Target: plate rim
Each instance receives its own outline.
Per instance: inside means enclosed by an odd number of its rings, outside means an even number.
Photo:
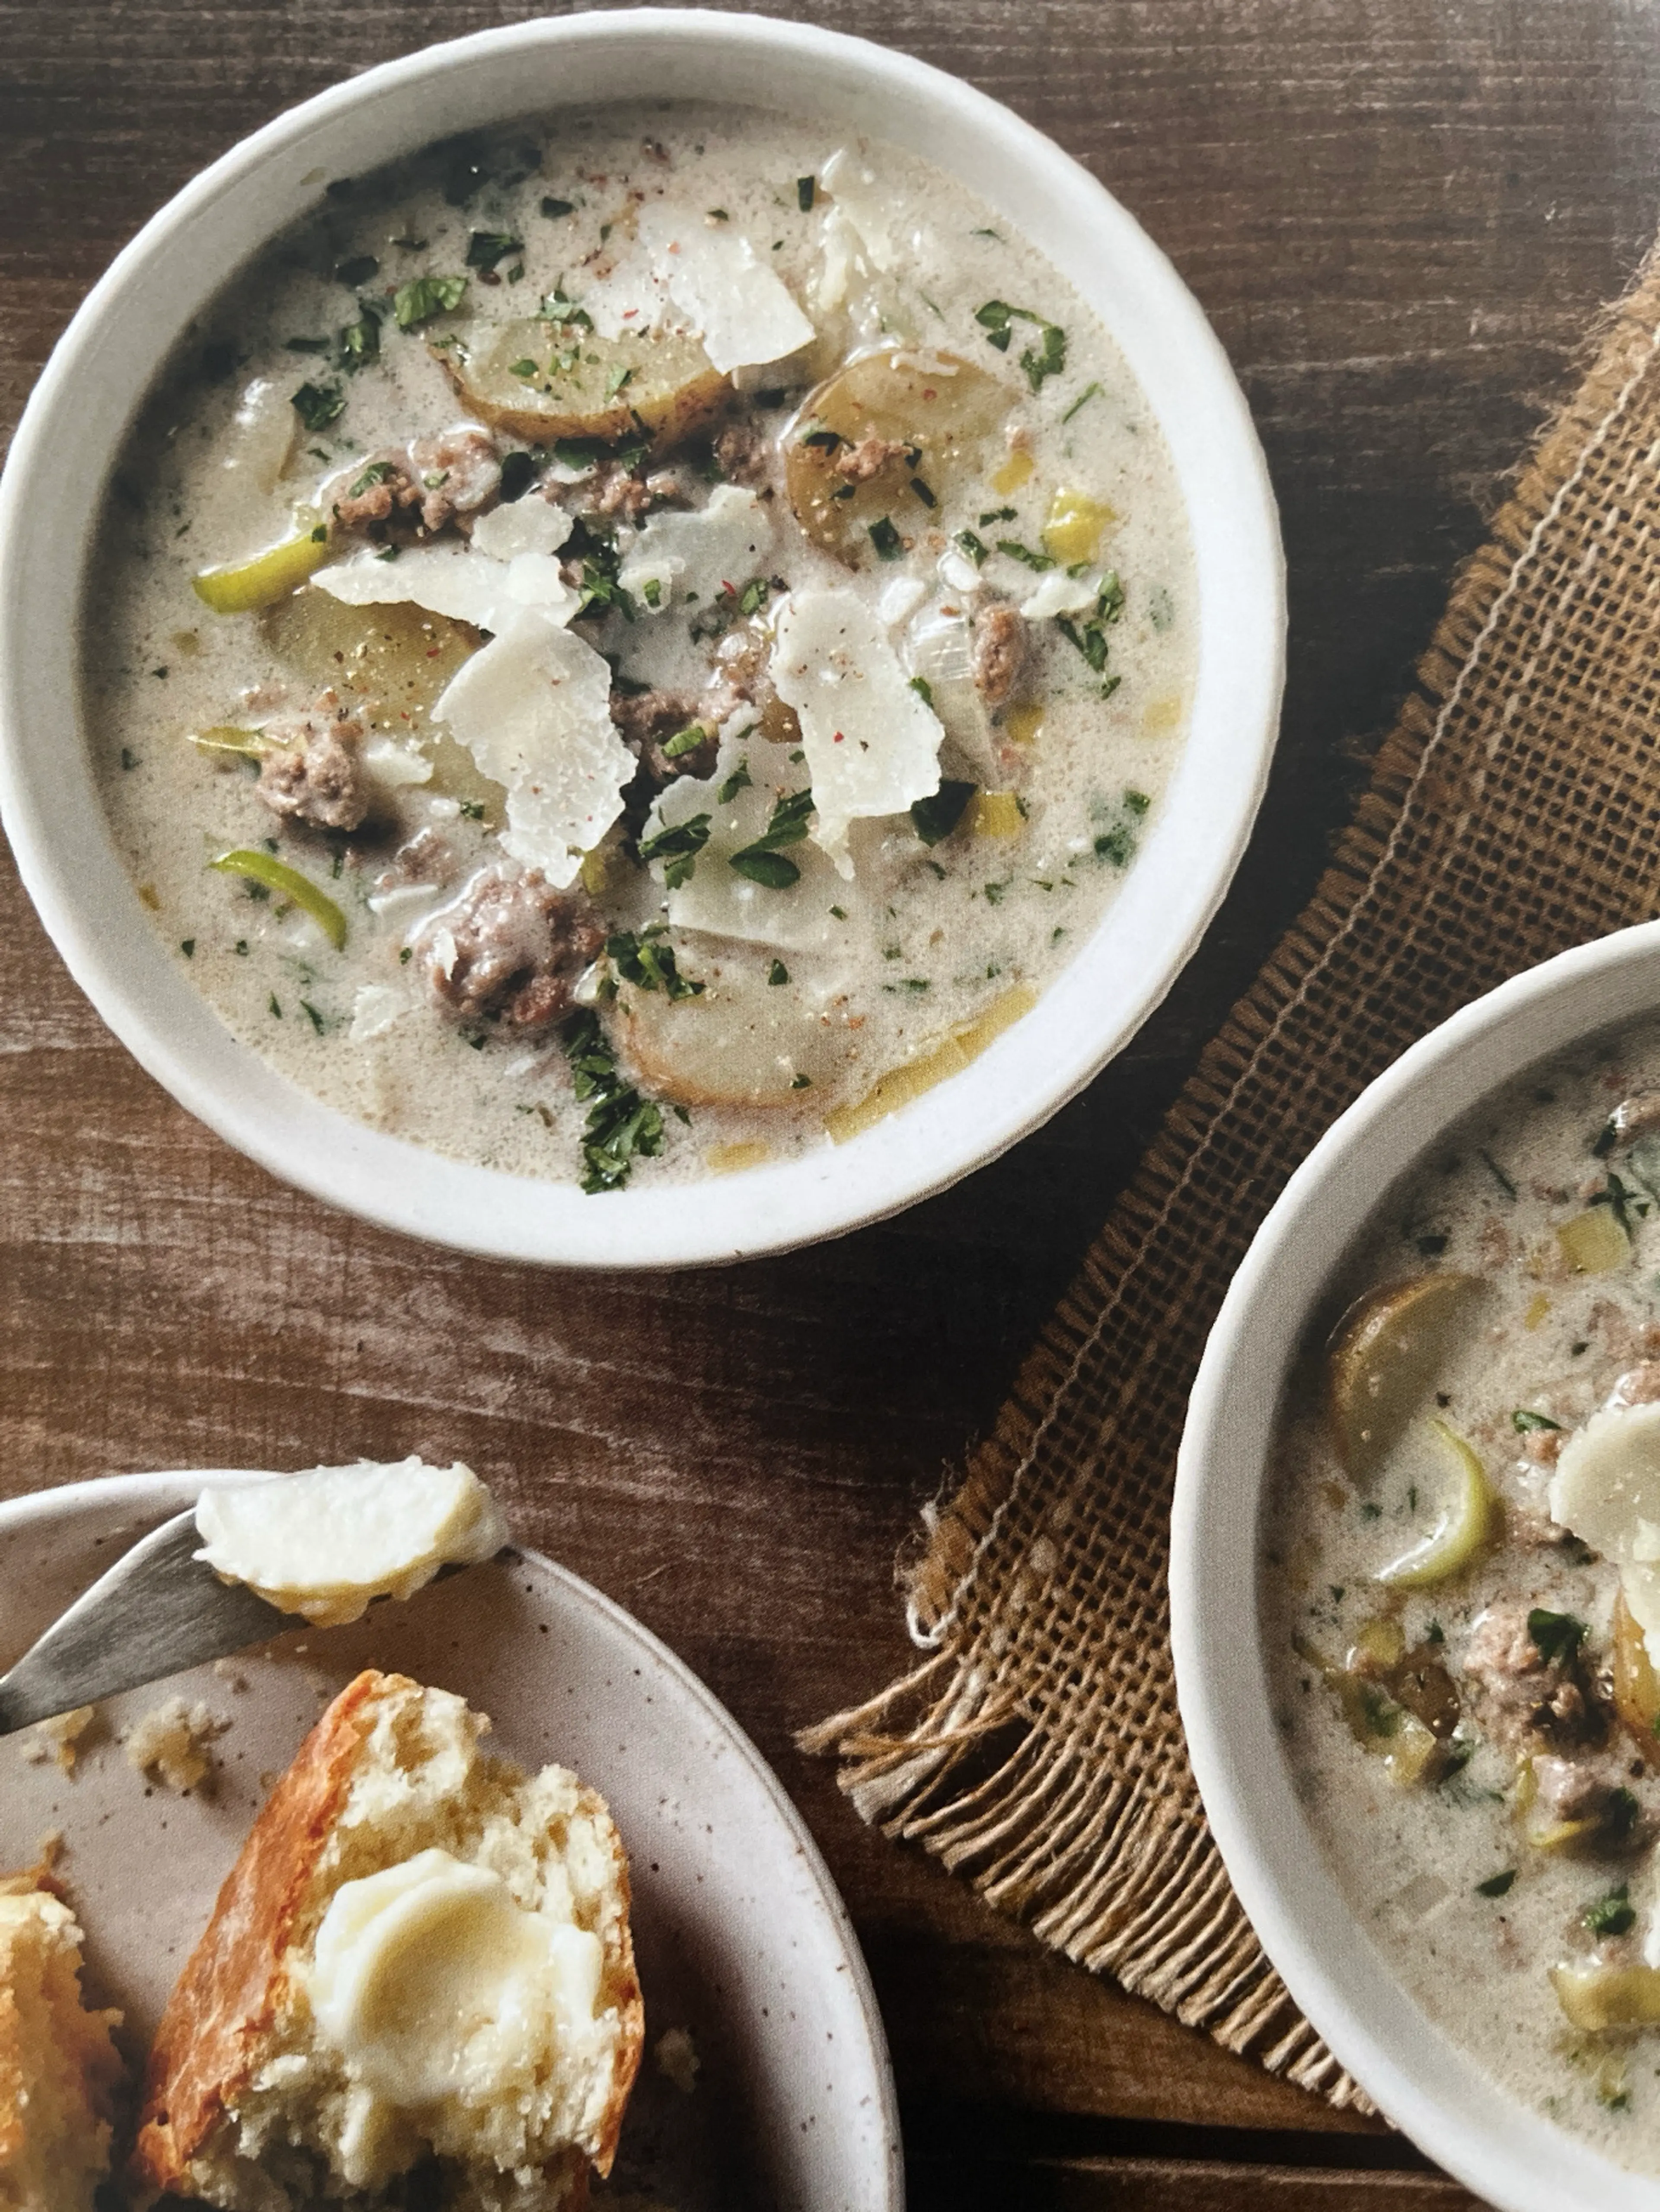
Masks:
[[[905,2212],[903,2148],[890,2049],[872,1978],[852,1917],[809,1827],[775,1771],[732,1712],[684,1659],[615,1600],[539,1548],[514,1541],[511,1551],[548,1574],[565,1600],[633,1644],[661,1673],[667,1673],[738,1754],[787,1834],[841,1954],[837,1972],[846,1978],[865,2027],[879,2125],[883,2196],[869,2200],[873,2212]],[[110,1474],[74,1481],[0,1500],[0,1545],[28,1529],[73,1516],[76,1509],[134,1501],[141,1515],[155,1508],[161,1518],[186,1509],[204,1486],[201,1474],[244,1479],[251,1470],[179,1470]],[[147,1531],[135,1528],[134,1541]]]

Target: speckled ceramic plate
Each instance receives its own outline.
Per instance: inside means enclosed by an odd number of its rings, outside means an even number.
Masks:
[[[29,1863],[45,1834],[62,1832],[61,1868],[88,1933],[88,1981],[98,1999],[125,2009],[130,2051],[141,2048],[265,1794],[327,1699],[370,1663],[458,1692],[494,1719],[496,1745],[529,1767],[556,1759],[575,1767],[607,1797],[631,1856],[636,1942],[648,2012],[647,2052],[611,2182],[594,2197],[645,2211],[900,2212],[903,2188],[891,2076],[873,1995],[849,1922],[811,1838],[758,1753],[682,1662],[615,1605],[547,1559],[529,1553],[457,1576],[343,1631],[298,1630],[252,1653],[107,1702],[82,1741],[73,1773],[29,1759],[29,1735],[0,1741],[0,1865]],[[13,1659],[127,1543],[192,1501],[195,1486],[178,1476],[131,1476],[75,1486],[0,1506],[0,1668]],[[119,1735],[138,1717],[174,1692],[205,1703],[222,1722],[211,1793],[182,1798],[147,1783],[128,1765]],[[700,2063],[690,2093],[675,2084],[654,2057],[666,2030],[686,2028]]]

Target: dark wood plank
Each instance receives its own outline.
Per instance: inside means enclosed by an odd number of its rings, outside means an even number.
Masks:
[[[824,1],[813,17],[891,41],[969,76],[1055,134],[1137,210],[1200,294],[1235,359],[1262,430],[1283,510],[1292,587],[1292,673],[1281,753],[1256,843],[1223,916],[1171,1000],[1112,1071],[1016,1154],[901,1221],[815,1252],[721,1273],[588,1281],[456,1260],[362,1228],[281,1189],[190,1123],[107,1038],[44,945],[10,876],[0,887],[9,986],[0,1004],[0,1485],[10,1492],[123,1467],[237,1460],[290,1464],[355,1451],[464,1452],[506,1490],[526,1532],[613,1594],[687,1656],[753,1732],[812,1822],[868,1946],[907,2097],[964,2095],[1012,2111],[1259,2130],[1268,2165],[1022,2154],[1000,2203],[1450,2208],[1468,2200],[1432,2179],[1288,2165],[1286,2130],[1382,2152],[1383,2140],[1040,1952],[926,1862],[865,1832],[790,1733],[904,1663],[892,1573],[925,1503],[992,1414],[1010,1376],[1199,1046],[1306,894],[1462,555],[1541,408],[1569,383],[1577,342],[1647,244],[1660,125],[1660,55],[1646,12],[1608,0],[1240,0]],[[207,159],[289,101],[424,40],[538,12],[527,4],[161,0],[0,3],[0,421],[8,426],[74,302],[137,223]],[[977,2161],[933,2142],[918,2201],[968,2203]]]

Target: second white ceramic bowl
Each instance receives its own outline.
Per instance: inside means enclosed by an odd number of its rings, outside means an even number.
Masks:
[[[1383,2111],[1436,2160],[1501,2212],[1656,2212],[1660,2183],[1626,2171],[1499,2090],[1404,1993],[1338,1888],[1300,1807],[1272,1714],[1257,1586],[1260,1525],[1279,1413],[1292,1370],[1333,1278],[1390,1187],[1416,1167],[1452,1124],[1538,1062],[1660,1007],[1660,924],[1646,924],[1552,959],[1468,1006],[1407,1053],[1336,1122],[1292,1179],[1250,1249],[1213,1331],[1193,1394],[1179,1459],[1171,1578],[1173,1637],[1183,1723],[1208,1818],[1240,1901],[1298,2004]]]
[[[509,1259],[643,1267],[726,1259],[811,1242],[895,1212],[996,1156],[1077,1092],[1132,1036],[1171,987],[1221,900],[1256,816],[1276,731],[1284,659],[1283,566],[1272,493],[1247,409],[1213,333],[1164,257],[1089,173],[1005,108],[942,72],[861,41],[794,23],[691,9],[644,9],[537,21],[480,34],[369,70],[283,116],[216,163],[149,222],[88,299],[49,362],[14,441],[0,489],[0,811],[29,893],[71,972],[116,1034],[182,1104],[246,1153],[319,1197],[416,1236]],[[1043,251],[1098,312],[1146,392],[1167,441],[1190,519],[1197,573],[1200,645],[1190,734],[1158,823],[1115,905],[1036,1007],[963,1073],[851,1142],[734,1177],[601,1196],[458,1163],[347,1120],[284,1081],[223,1028],[151,927],[107,833],[78,718],[76,609],[100,497],[136,409],[185,325],[269,239],[316,206],[331,179],[373,170],[444,136],[570,106],[655,98],[714,100],[793,112],[819,126],[900,143],[960,177]]]

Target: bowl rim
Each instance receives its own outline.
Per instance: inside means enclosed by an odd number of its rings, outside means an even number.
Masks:
[[[1652,2212],[1656,2179],[1623,2168],[1499,2088],[1408,1996],[1342,1897],[1303,1814],[1272,1717],[1257,1591],[1259,1518],[1283,1387],[1312,1317],[1338,1267],[1389,1188],[1414,1170],[1448,1127],[1533,1066],[1607,1030],[1645,1018],[1660,998],[1660,921],[1562,952],[1468,1004],[1410,1048],[1339,1117],[1292,1176],[1237,1269],[1205,1347],[1178,1452],[1170,1575],[1172,1644],[1183,1729],[1206,1812],[1230,1879],[1259,1939],[1296,2002],[1344,2067],[1395,2123],[1444,2168],[1502,2212],[1558,2212],[1564,2203],[1596,2203],[1602,2212]]]
[[[1244,399],[1215,333],[1165,256],[1082,165],[997,101],[932,65],[846,34],[755,15],[647,7],[575,15],[485,30],[379,64],[288,110],[224,153],[149,219],[95,285],[59,340],[25,409],[0,478],[0,811],[26,890],[70,971],[115,1035],[190,1113],[286,1182],[379,1224],[480,1255],[582,1267],[678,1267],[790,1249],[874,1222],[937,1192],[996,1157],[1073,1097],[1133,1036],[1174,983],[1222,901],[1250,836],[1271,764],[1285,671],[1285,564],[1268,468]],[[113,325],[142,330],[141,301],[179,257],[185,231],[199,240],[369,109],[392,115],[441,76],[454,88],[552,54],[629,72],[630,85],[672,64],[742,84],[745,69],[781,73],[777,107],[830,125],[830,99],[871,103],[899,129],[871,131],[939,159],[947,142],[999,185],[1030,204],[1019,228],[1078,284],[1081,238],[1145,327],[1131,332],[1093,297],[1165,434],[1187,506],[1201,603],[1189,732],[1136,865],[1089,936],[1028,1012],[963,1071],[853,1139],[746,1171],[610,1194],[600,1209],[575,1188],[463,1163],[352,1120],[288,1082],[223,1028],[143,914],[100,814],[94,825],[63,603],[80,605],[88,551],[83,535],[62,558],[75,589],[53,600],[27,516],[63,501],[78,389],[110,364]],[[168,337],[294,216],[284,207],[251,223],[240,253],[210,266],[185,313],[166,310]],[[90,515],[120,444],[91,436],[89,459],[67,470]],[[68,750],[29,733],[46,721],[54,658]],[[138,342],[124,391],[128,423],[155,369]],[[1206,454],[1207,507],[1195,503],[1180,456]],[[1152,348],[1174,357],[1155,394],[1134,356]],[[489,107],[496,121],[561,105],[553,87],[543,98]]]

